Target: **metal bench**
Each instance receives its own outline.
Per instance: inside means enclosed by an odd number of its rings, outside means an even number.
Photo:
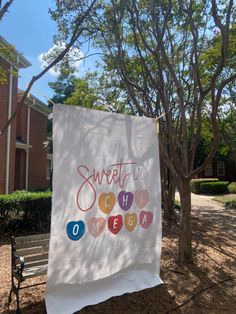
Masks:
[[[36,277],[47,274],[48,257],[49,243],[50,234],[40,234],[36,235],[19,237],[12,237],[11,242],[12,261],[11,270],[11,289],[9,295],[9,307],[12,300],[12,293],[16,294],[17,308],[16,313],[19,313],[19,290],[25,288],[31,287],[44,283],[42,283],[21,287],[20,286],[22,282],[29,278]]]

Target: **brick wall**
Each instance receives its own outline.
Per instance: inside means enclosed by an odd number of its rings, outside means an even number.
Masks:
[[[0,135],[0,194],[3,194],[5,191],[5,182],[6,154],[6,149],[7,133],[3,134],[5,135]],[[1,130],[7,120],[8,112],[8,101],[9,89],[8,82],[5,84],[0,84],[0,128]],[[9,66],[0,56],[0,64],[4,71],[9,71]]]
[[[33,146],[33,147],[29,149],[29,190],[42,189],[49,187],[49,182],[46,178],[47,153],[43,146],[43,142],[47,140],[47,124],[48,118],[46,116],[32,108],[31,107],[30,118],[30,137],[29,144]]]
[[[200,178],[217,178],[220,180],[232,181],[236,181],[236,162],[231,160],[232,161],[224,161],[225,173],[225,175],[223,176],[219,176],[217,172],[217,161],[213,159],[212,164],[212,175],[210,176],[205,174],[205,170],[200,173],[197,177]]]
[[[24,104],[22,105],[17,115],[17,121],[16,134],[16,138],[24,142],[27,142],[27,123],[28,109],[28,105]]]
[[[25,189],[26,179],[26,151],[22,149],[18,149],[17,147],[15,156],[15,190],[23,190]]]
[[[30,124],[30,140],[29,144],[33,146],[29,150],[29,166],[28,189],[41,189],[49,187],[49,182],[46,178],[47,152],[43,147],[43,143],[47,138],[47,116],[32,108],[31,107]],[[21,188],[25,188],[25,172],[26,154],[25,150],[17,149],[16,151],[16,139],[17,139],[25,143],[27,142],[27,127],[28,105],[23,105],[15,119],[11,124],[10,152],[9,167],[9,193],[12,193],[15,189],[15,185]],[[2,129],[6,123],[8,119],[9,95],[9,88],[10,64],[0,57],[0,65],[7,74],[7,82],[4,84],[0,84],[0,129]],[[6,174],[7,135],[7,131],[2,135],[0,135],[0,194],[5,194]],[[12,114],[17,107],[18,79],[16,75],[14,75],[12,81]],[[17,182],[15,182],[15,174],[17,174]],[[16,153],[18,158],[16,161]]]
[[[27,150],[23,149],[16,148],[15,155],[15,181],[14,190],[21,190],[26,189],[26,151]],[[26,104],[22,104],[17,114],[16,133],[16,138],[17,140],[22,142],[27,143],[27,130],[28,110],[29,106]]]
[[[14,192],[14,188],[15,168],[15,163],[16,137],[16,126],[17,118],[15,118],[11,125],[11,139],[10,158],[10,164],[9,183],[9,193],[10,193]],[[18,83],[18,80],[16,76],[14,76],[13,79],[13,85],[12,90],[13,88],[12,107],[12,111],[13,113],[17,106]]]
[[[1,130],[7,121],[8,117],[9,93],[9,78],[10,66],[5,60],[0,57],[0,62],[1,66],[7,74],[7,80],[6,84],[0,84],[0,128]],[[6,168],[6,162],[7,140],[7,132],[5,132],[4,135],[0,135],[0,194],[5,193]],[[15,166],[14,168],[15,156],[15,140],[16,124],[15,120],[11,125],[11,135],[10,158],[10,173],[9,192],[11,193],[14,189],[14,174]],[[14,75],[13,80],[12,92],[13,90],[12,99],[12,112],[16,108],[17,102],[17,77]]]

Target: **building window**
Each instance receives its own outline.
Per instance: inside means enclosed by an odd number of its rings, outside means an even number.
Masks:
[[[212,163],[208,164],[208,165],[205,169],[205,176],[207,177],[211,177],[213,174]]]
[[[218,161],[217,164],[217,176],[225,176],[225,165],[224,161]]]
[[[47,159],[46,175],[46,179],[49,180],[50,180],[52,168],[52,159]]]

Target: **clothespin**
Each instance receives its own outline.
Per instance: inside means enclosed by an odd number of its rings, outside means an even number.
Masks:
[[[159,117],[156,118],[156,129],[158,135],[159,133],[160,127],[159,123],[159,119],[166,115],[166,113],[161,114]]]

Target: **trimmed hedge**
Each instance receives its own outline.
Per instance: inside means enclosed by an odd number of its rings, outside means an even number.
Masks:
[[[230,193],[236,194],[236,182],[233,182],[228,185],[228,189]]]
[[[202,182],[200,185],[201,192],[205,194],[223,194],[228,192],[228,186],[229,182],[225,181],[220,181],[216,182]]]
[[[51,192],[18,192],[12,194],[6,195],[0,195],[0,217],[1,223],[4,227],[5,230],[16,229],[23,229],[26,231],[47,231],[50,229],[51,207],[51,199],[52,195]]]
[[[217,182],[220,180],[217,178],[200,178],[198,179],[192,179],[190,183],[190,188],[192,193],[199,194],[202,192],[201,189],[201,184],[204,182]]]

